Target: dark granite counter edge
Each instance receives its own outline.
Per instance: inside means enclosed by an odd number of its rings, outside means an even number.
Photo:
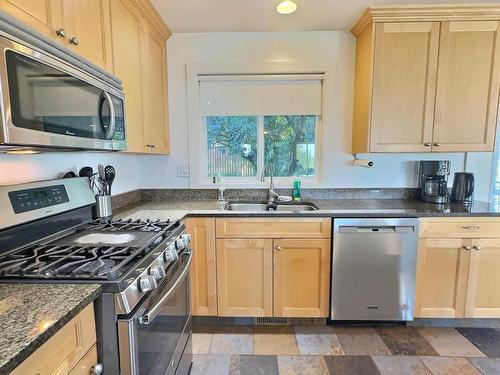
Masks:
[[[93,292],[88,295],[77,305],[71,309],[60,319],[49,327],[27,346],[20,351],[0,368],[0,375],[8,374],[12,371],[30,356],[39,348],[52,337],[65,325],[101,294],[102,286],[98,286]]]

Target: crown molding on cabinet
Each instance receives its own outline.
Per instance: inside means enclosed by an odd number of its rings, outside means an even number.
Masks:
[[[143,14],[150,22],[153,27],[158,31],[165,40],[169,38],[173,34],[152,4],[150,0],[132,0]]]
[[[371,22],[405,22],[420,21],[483,20],[500,20],[500,5],[492,3],[490,4],[465,4],[455,5],[449,4],[429,5],[373,6],[368,8],[351,30],[352,34],[357,37]]]

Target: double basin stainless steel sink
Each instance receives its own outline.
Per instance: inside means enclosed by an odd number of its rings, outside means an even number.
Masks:
[[[315,211],[319,209],[315,204],[308,202],[276,202],[276,209],[268,209],[268,203],[263,201],[257,202],[234,202],[228,202],[224,207],[225,210],[230,211],[238,211],[255,212],[264,211],[287,212],[294,212],[311,211]]]

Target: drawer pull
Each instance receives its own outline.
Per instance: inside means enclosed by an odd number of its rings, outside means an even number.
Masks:
[[[282,247],[278,246],[276,246],[276,250],[279,251],[283,250],[282,249]]]
[[[94,366],[90,369],[90,375],[101,375],[103,372],[103,366],[102,364],[98,364]]]
[[[482,248],[480,246],[473,246],[474,250],[478,251]]]
[[[480,229],[480,227],[478,226],[463,226],[462,228],[467,230],[476,231]]]
[[[57,30],[56,31],[56,35],[62,38],[65,38],[67,34],[66,35],[66,31],[62,28],[61,28]]]
[[[70,43],[76,46],[80,45],[79,44],[79,41],[77,37],[73,37],[70,39]]]
[[[471,250],[471,246],[463,246],[463,249],[467,251],[470,251]]]

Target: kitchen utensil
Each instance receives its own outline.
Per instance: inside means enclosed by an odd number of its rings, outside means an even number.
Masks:
[[[451,201],[455,202],[467,204],[471,204],[473,201],[473,193],[475,185],[474,177],[473,173],[459,172],[455,173],[453,183],[451,195]]]
[[[105,167],[104,174],[105,178],[106,190],[107,195],[111,195],[111,186],[114,180],[116,175],[116,171],[114,167],[110,165],[108,165]]]
[[[65,173],[63,177],[64,178],[72,178],[76,177],[76,173],[72,171],[68,171],[70,172]]]
[[[93,176],[94,172],[92,167],[88,166],[87,166],[80,168],[79,175],[81,177],[88,177],[89,179]]]

